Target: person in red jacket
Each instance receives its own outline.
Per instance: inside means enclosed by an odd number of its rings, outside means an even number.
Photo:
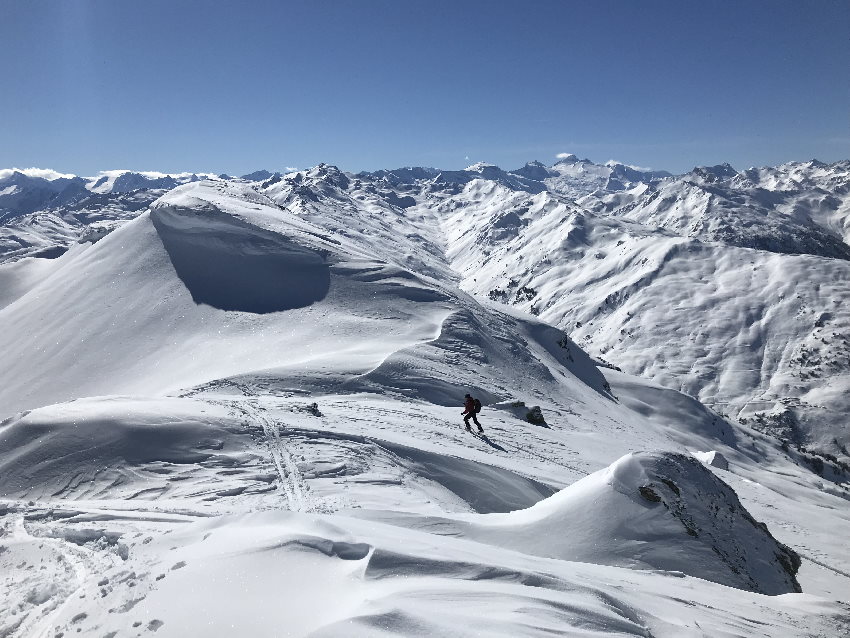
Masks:
[[[478,427],[478,431],[483,433],[483,429],[476,416],[477,412],[480,411],[480,401],[473,398],[470,394],[466,394],[465,397],[464,412],[463,412],[466,429],[472,431],[469,422],[470,417]]]

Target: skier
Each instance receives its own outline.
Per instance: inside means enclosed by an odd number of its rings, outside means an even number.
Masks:
[[[471,418],[478,427],[478,432],[483,434],[483,429],[476,416],[481,409],[481,403],[478,399],[474,399],[468,392],[465,396],[465,402],[463,416],[464,414],[464,422],[467,430],[472,431],[468,420]]]

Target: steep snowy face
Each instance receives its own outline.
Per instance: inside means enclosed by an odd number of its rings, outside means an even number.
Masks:
[[[811,219],[833,233],[843,238],[846,243],[850,243],[850,160],[828,164],[814,161],[804,163],[794,162],[775,167],[744,170],[734,183],[740,183],[743,187],[778,193],[786,196],[784,200],[777,204],[777,209],[790,217],[805,220]]]
[[[81,395],[161,391],[267,368],[287,368],[306,385],[364,387],[379,381],[409,396],[425,396],[436,403],[453,403],[462,397],[461,387],[479,388],[494,400],[505,400],[526,386],[557,386],[559,382],[531,350],[542,347],[559,369],[565,365],[595,392],[605,393],[605,381],[583,354],[570,354],[570,342],[561,331],[543,327],[524,327],[522,321],[478,308],[472,300],[454,290],[449,268],[437,246],[430,245],[427,219],[421,222],[422,235],[410,232],[406,249],[384,215],[404,211],[387,205],[379,195],[367,194],[373,207],[365,211],[352,203],[362,194],[347,195],[348,177],[325,166],[304,177],[297,193],[280,194],[292,209],[280,206],[247,184],[211,182],[188,184],[168,193],[152,205],[151,210],[92,245],[78,245],[57,262],[50,278],[13,287],[0,311],[1,340],[11,376],[0,392],[6,410],[21,410]],[[510,389],[501,384],[498,372],[476,373],[475,366],[486,363],[484,345],[493,364],[527,367],[528,375],[522,387]],[[465,346],[469,348],[469,367],[456,371],[440,362],[445,354]],[[335,193],[334,206],[319,205],[304,193]],[[69,372],[57,381],[36,371],[57,365]],[[9,267],[7,277],[21,277],[20,269]],[[104,348],[111,355],[99,365]],[[216,349],[196,346],[216,342]],[[169,336],[162,342],[164,326]]]
[[[729,164],[700,168],[677,178],[612,162],[602,165],[568,155],[550,168],[537,161],[511,172],[482,162],[460,171],[408,168],[350,175],[329,164],[285,175],[271,174],[254,185],[273,205],[307,221],[367,260],[377,255],[401,269],[440,282],[454,282],[478,297],[518,306],[567,331],[596,356],[609,358],[622,368],[684,390],[731,415],[792,440],[812,442],[836,455],[850,444],[846,387],[850,386],[847,333],[850,320],[843,308],[850,250],[845,242],[850,218],[850,161],[830,165],[808,162],[736,172]],[[141,189],[128,193],[91,194],[83,200],[10,220],[0,230],[0,263],[28,257],[56,257],[80,241],[96,240],[140,213],[162,191]],[[119,179],[192,180],[196,175],[134,174],[112,170],[99,188],[112,189]]]
[[[494,301],[516,305],[568,331],[595,355],[606,357],[630,372],[644,374],[689,392],[721,410],[791,440],[808,440],[839,453],[832,439],[848,445],[847,392],[850,376],[845,359],[845,328],[850,322],[841,307],[848,263],[831,258],[849,250],[840,239],[813,221],[804,223],[781,212],[735,203],[749,199],[731,191],[741,178],[729,165],[696,170],[683,178],[641,184],[629,190],[588,196],[576,201],[550,191],[536,193],[486,177],[441,184],[426,173],[396,189],[384,174],[341,181],[334,170],[293,174],[266,191],[278,203],[326,228],[339,229],[361,246],[381,245],[400,265],[437,278],[452,277],[441,258],[443,251],[465,290]],[[462,172],[465,178],[493,170],[492,165],[476,165]],[[597,165],[573,161],[566,164],[584,172],[600,170]]]

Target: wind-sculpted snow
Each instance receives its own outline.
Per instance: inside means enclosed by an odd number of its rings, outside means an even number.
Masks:
[[[626,456],[607,468],[587,477],[527,510],[470,521],[466,536],[544,556],[586,562],[677,571],[730,586],[773,595],[801,591],[795,577],[801,560],[793,551],[776,541],[762,524],[756,522],[741,505],[733,490],[691,456],[641,453]]]
[[[65,251],[55,259],[48,259],[31,257],[18,260],[0,265],[0,309],[6,307],[47,278],[62,262],[70,257],[73,253],[69,254]]]
[[[223,409],[204,405],[203,409],[218,422],[214,424],[203,418],[189,401],[173,399],[169,401],[141,400],[116,397],[97,401],[86,401],[28,412],[8,419],[0,424],[0,444],[4,452],[0,462],[0,493],[6,498],[38,499],[53,496],[74,500],[97,497],[123,498],[128,499],[161,497],[172,492],[167,487],[170,478],[178,476],[188,468],[219,465],[225,468],[248,463],[252,454],[239,441],[242,430],[237,419],[229,418]],[[150,487],[158,479],[163,488]]]
[[[799,435],[816,409],[786,401],[792,394],[839,412],[841,358],[825,349],[829,329],[841,335],[846,318],[832,299],[843,299],[843,260],[773,253],[694,239],[575,201],[566,190],[629,202],[638,188],[657,189],[659,176],[614,164],[601,167],[567,157],[559,167],[528,166],[511,174],[481,163],[455,176],[424,168],[351,175],[327,165],[256,181],[217,179],[184,183],[136,213],[127,209],[154,191],[98,195],[121,210],[97,236],[78,242],[91,226],[69,207],[45,213],[58,230],[0,265],[0,564],[0,635],[15,638],[67,635],[347,636],[434,635],[832,636],[850,630],[850,609],[845,603],[850,557],[841,529],[850,524],[849,493],[839,470],[815,473],[802,452],[719,414],[725,395],[747,402],[757,381],[776,412],[746,412],[764,432],[791,419]],[[460,412],[466,392],[482,400],[482,434],[465,431]],[[741,180],[722,167],[704,171],[704,180]],[[798,351],[787,345],[808,324],[811,330]],[[30,255],[57,247],[69,249],[53,260]],[[665,386],[627,373],[631,369],[661,379]],[[713,399],[714,411],[693,396]],[[684,366],[696,356],[700,371]]]
[[[159,205],[151,211],[151,219],[178,275],[196,301],[223,310],[257,313],[278,312],[307,306],[326,297],[330,284],[330,270],[321,253],[299,245],[283,236],[256,228],[214,210],[182,209]]]
[[[278,292],[274,308],[250,306],[249,310],[290,309],[290,315],[279,312],[252,313],[217,308],[207,303],[197,304],[193,296],[204,273],[190,272],[191,291],[175,270],[172,257],[181,258],[182,244],[166,246],[147,213],[102,239],[61,259],[49,277],[29,287],[0,313],[7,378],[0,393],[6,414],[84,395],[160,391],[265,368],[311,369],[320,379],[327,376],[325,359],[334,361],[333,372],[343,378],[368,371],[397,349],[431,338],[445,313],[444,295],[400,285],[391,273],[368,282],[348,275],[343,265],[354,263],[346,248],[314,226],[271,207],[222,196],[214,189],[190,185],[190,191],[214,201],[196,200],[199,212],[226,199],[232,206],[224,216],[201,223],[191,239],[239,229],[244,245],[217,240],[202,247],[204,258],[244,269],[238,274],[249,281],[236,281],[233,272],[221,273],[220,282],[200,292],[213,295],[199,300],[223,306],[234,303],[249,304],[268,291]],[[378,321],[389,300],[401,321],[389,323]],[[337,272],[328,274],[327,251],[336,251]],[[258,265],[281,270],[254,281]],[[64,372],[57,379],[42,373],[53,368]],[[191,195],[175,193],[184,203],[191,208]],[[309,289],[300,281],[306,274],[314,278]],[[296,276],[302,286],[280,286],[278,280],[291,284]],[[395,291],[411,290],[406,299]],[[203,219],[187,212],[187,219]],[[169,199],[169,206],[184,205]]]
[[[436,338],[393,353],[374,369],[345,383],[348,389],[392,389],[408,397],[425,400],[438,405],[462,405],[465,392],[471,388],[484,401],[491,403],[510,398],[519,393],[538,392],[547,387],[557,387],[567,374],[608,400],[612,399],[604,377],[586,355],[560,331],[543,325],[500,315],[488,309],[480,308],[475,316],[468,311],[459,311],[446,317]],[[492,371],[507,368],[522,367],[523,381],[510,386],[491,376]]]
[[[695,623],[712,635],[755,626],[775,635],[840,634],[848,625],[848,609],[815,597],[766,596],[745,591],[794,592],[795,557],[749,516],[730,488],[692,459],[676,454],[633,454],[551,496],[552,489],[522,474],[572,473],[563,463],[573,445],[599,460],[658,433],[650,417],[641,428],[623,428],[612,410],[587,434],[569,430],[570,416],[553,419],[558,430],[542,430],[486,412],[482,415],[496,448],[460,431],[449,421],[456,408],[436,409],[428,403],[351,395],[318,397],[318,410],[307,398],[276,391],[273,377],[247,384],[222,384],[193,391],[193,398],[109,398],[84,400],[37,410],[0,425],[1,565],[16,587],[0,588],[1,626],[12,636],[38,635],[44,631],[118,632],[132,624],[172,636],[194,632],[201,612],[208,635],[229,636],[235,627],[256,635],[273,635],[282,624],[293,634],[346,635],[409,635],[414,632],[538,636],[559,633],[679,636]],[[778,474],[757,471],[744,455],[719,443],[743,477],[759,476],[798,491],[802,486]],[[817,505],[793,500],[801,508],[796,525]],[[480,515],[476,511],[503,511],[513,501],[513,513]],[[50,568],[39,572],[27,568],[43,563]],[[578,407],[587,417],[599,408]]]
[[[318,387],[347,383],[352,388],[392,369],[394,356],[404,357],[407,348],[433,341],[450,314],[468,317],[466,324],[438,352],[437,374],[395,368],[393,386],[420,387],[430,398],[447,381],[456,387],[443,400],[456,398],[460,382],[477,388],[496,376],[501,365],[529,367],[528,380],[513,390],[505,386],[493,395],[505,399],[540,384],[557,385],[559,380],[536,357],[532,340],[515,339],[526,329],[482,309],[472,300],[443,283],[379,259],[382,244],[370,249],[361,235],[352,235],[334,226],[326,229],[276,206],[246,185],[187,184],[164,197],[151,210],[99,241],[60,259],[49,277],[36,284],[23,286],[14,302],[0,312],[0,324],[9,380],[0,390],[6,414],[84,395],[161,391],[270,367]],[[588,361],[575,368],[584,381],[603,394],[604,381]],[[453,358],[465,353],[472,364],[463,375],[442,364],[447,349]],[[446,271],[436,252],[414,263],[430,275]],[[56,367],[66,372],[57,379],[38,371]],[[559,338],[568,347],[564,334],[546,336],[550,350]],[[195,346],[208,338],[217,344],[216,350]],[[396,263],[409,262],[387,251]],[[483,375],[476,365],[491,366]],[[410,244],[428,241],[418,236]],[[16,337],[26,331],[26,341]]]

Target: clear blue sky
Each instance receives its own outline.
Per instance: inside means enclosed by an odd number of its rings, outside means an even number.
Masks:
[[[512,169],[533,158],[552,164],[559,151],[684,173],[695,165],[729,162],[738,168],[817,158],[827,162],[850,157],[850,1],[782,1],[519,1],[305,0],[297,2],[231,2],[167,0],[39,1],[0,0],[0,59],[4,60],[0,92],[0,167],[47,167],[83,175],[110,168],[243,173],[260,168],[307,167],[324,161],[354,171],[416,164],[454,169],[482,159]]]

